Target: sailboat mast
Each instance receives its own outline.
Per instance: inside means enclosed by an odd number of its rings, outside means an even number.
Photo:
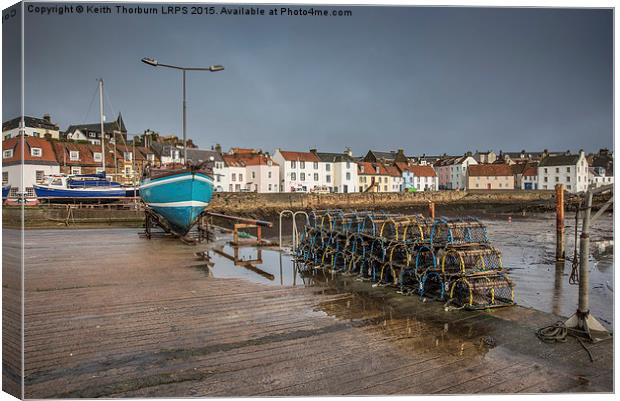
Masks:
[[[105,165],[105,146],[104,119],[104,115],[103,92],[103,79],[99,79],[99,85],[100,117],[101,146],[102,156],[102,171],[105,175],[106,166]]]

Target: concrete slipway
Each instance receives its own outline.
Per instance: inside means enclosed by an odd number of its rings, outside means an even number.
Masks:
[[[90,230],[30,230],[26,232],[25,353],[25,397],[30,398],[64,397],[202,396],[479,393],[613,392],[613,343],[608,341],[588,346],[595,360],[591,363],[585,350],[572,338],[564,344],[544,344],[535,337],[534,330],[562,319],[556,316],[520,306],[486,311],[445,311],[440,302],[424,302],[415,296],[405,297],[388,288],[374,288],[368,283],[317,272],[300,276],[286,259],[280,273],[278,264],[264,264],[268,274],[256,280],[243,278],[248,274],[241,266],[225,266],[225,259],[214,257],[215,266],[210,266],[195,253],[208,245],[188,246],[169,238],[141,239],[134,229],[94,229]],[[265,250],[264,259],[280,257]],[[5,265],[5,280],[13,273]]]

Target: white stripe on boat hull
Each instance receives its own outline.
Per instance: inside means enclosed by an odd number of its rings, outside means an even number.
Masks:
[[[208,206],[209,202],[195,201],[179,201],[181,202],[177,202],[155,203],[148,203],[149,206],[154,207],[204,207]]]

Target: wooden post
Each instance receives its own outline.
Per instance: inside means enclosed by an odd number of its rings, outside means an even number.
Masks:
[[[434,202],[429,200],[429,205],[428,205],[430,217],[434,220],[435,218],[435,206]]]
[[[556,260],[564,260],[565,256],[564,243],[565,245],[564,236],[564,184],[558,184],[555,186],[556,196]]]

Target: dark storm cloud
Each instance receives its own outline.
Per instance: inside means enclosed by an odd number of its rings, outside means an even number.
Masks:
[[[99,77],[104,78],[112,112],[122,111],[131,133],[141,133],[146,127],[165,133],[180,133],[180,76],[176,71],[149,67],[139,62],[143,56],[153,56],[164,62],[191,65],[225,64],[226,70],[220,73],[190,73],[188,80],[188,135],[204,147],[219,142],[226,149],[232,146],[302,149],[314,147],[337,152],[350,145],[357,153],[372,149],[404,148],[410,153],[461,153],[467,150],[595,149],[612,145],[612,14],[611,10],[354,7],[352,17],[272,17],[80,15],[26,16],[26,115],[40,115],[48,111],[65,129],[69,124],[97,121],[97,103],[88,109]]]

